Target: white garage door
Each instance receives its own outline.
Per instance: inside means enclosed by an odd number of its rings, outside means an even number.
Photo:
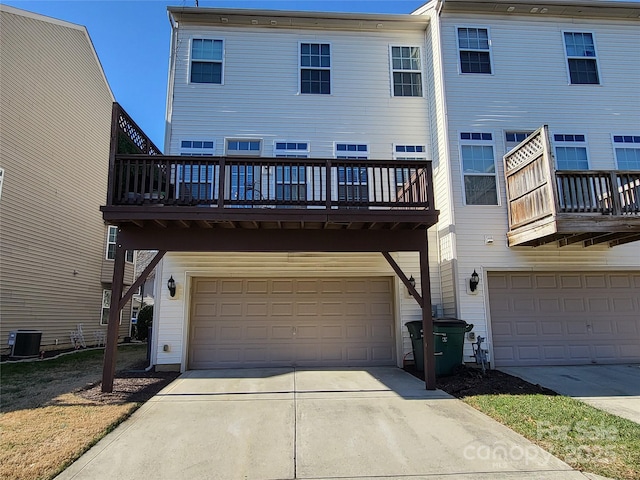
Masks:
[[[189,350],[189,368],[213,368],[269,366],[355,366],[395,364],[395,349],[392,298],[392,282],[390,278],[267,279],[218,279],[201,278],[193,280],[192,291]]]
[[[568,365],[579,364],[640,362],[640,272],[585,272],[579,273],[521,272],[499,273],[495,272],[488,275],[491,322],[495,366],[536,365]]]

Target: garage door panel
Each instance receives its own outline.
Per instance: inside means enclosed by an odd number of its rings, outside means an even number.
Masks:
[[[588,272],[574,273],[498,272],[489,274],[488,278],[494,360],[497,366],[524,365],[560,365],[640,361],[640,291],[636,287],[640,274],[636,272]],[[551,288],[555,283],[559,288]]]
[[[339,366],[390,365],[395,363],[395,347],[392,296],[392,281],[388,278],[344,278],[340,279],[255,279],[247,280],[231,279],[194,279],[190,327],[189,368],[204,368],[300,365],[298,366]],[[206,288],[200,288],[200,283],[206,284]],[[244,285],[238,289],[239,282]]]

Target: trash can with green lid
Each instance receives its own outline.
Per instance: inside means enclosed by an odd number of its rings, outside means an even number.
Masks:
[[[473,324],[468,324],[462,320],[450,318],[433,319],[433,330],[436,375],[441,376],[451,375],[456,366],[461,365],[463,360],[464,334],[473,328]],[[412,342],[415,365],[418,371],[424,371],[424,358],[422,321],[413,321],[406,324],[409,331]]]
[[[434,349],[436,357],[436,375],[443,376],[454,374],[454,368],[464,363],[463,362],[464,333],[473,330],[473,324],[468,324],[463,320],[451,318],[433,319],[434,331]]]

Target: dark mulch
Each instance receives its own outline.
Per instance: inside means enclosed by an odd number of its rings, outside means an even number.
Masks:
[[[529,383],[521,379],[496,370],[487,370],[484,375],[481,369],[463,365],[455,368],[453,375],[437,377],[436,387],[458,398],[477,395],[494,395],[498,394],[521,395],[535,394],[552,395],[557,395],[557,393],[542,386]],[[412,366],[406,366],[404,370],[419,378],[424,380],[424,373],[418,371]]]
[[[179,376],[180,372],[157,372],[153,370],[146,372],[144,370],[146,362],[129,369],[117,372],[114,380],[113,393],[103,393],[101,390],[101,381],[88,385],[77,392],[78,396],[105,404],[119,404],[131,402],[140,403],[146,402]]]

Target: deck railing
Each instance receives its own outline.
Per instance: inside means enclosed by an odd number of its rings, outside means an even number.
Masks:
[[[139,155],[116,155],[114,160],[111,205],[183,205],[225,208],[311,208],[322,209],[345,208],[394,209],[398,208],[419,210],[434,209],[431,161],[393,161],[291,158],[154,156]]]
[[[605,215],[640,215],[640,171],[556,171],[556,181],[558,196],[558,211],[562,213],[599,213]]]

